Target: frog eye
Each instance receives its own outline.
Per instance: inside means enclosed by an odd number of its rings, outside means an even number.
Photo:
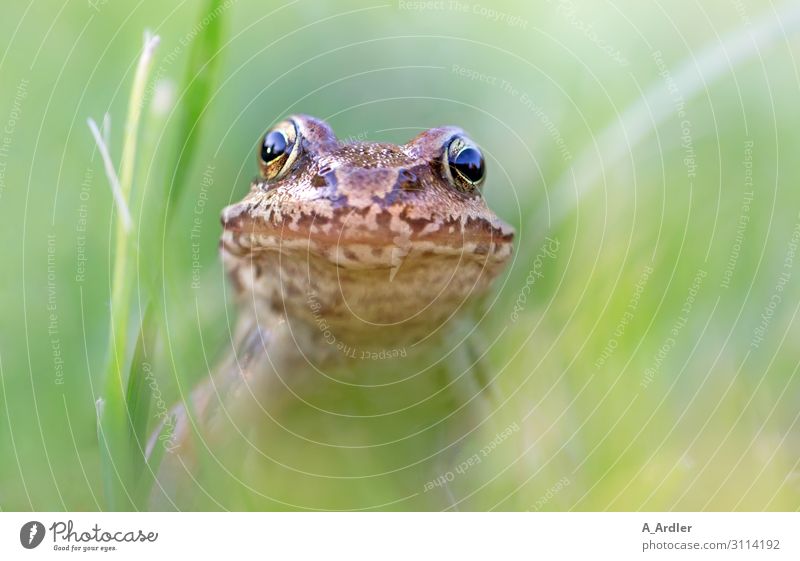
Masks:
[[[262,139],[259,149],[259,165],[262,177],[267,180],[275,180],[284,176],[291,168],[298,155],[298,136],[297,129],[293,121],[287,120],[280,123],[266,133]]]
[[[461,191],[473,195],[481,186],[485,177],[485,163],[483,155],[479,148],[466,137],[456,136],[448,143],[445,152],[444,172],[451,184]]]

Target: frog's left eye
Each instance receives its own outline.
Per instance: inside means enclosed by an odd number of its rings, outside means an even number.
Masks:
[[[298,139],[297,129],[293,121],[287,120],[278,124],[264,135],[259,150],[259,165],[262,177],[267,180],[275,180],[284,176],[291,168],[297,157],[299,144]]]
[[[485,178],[485,163],[483,155],[479,148],[470,139],[460,136],[456,136],[449,143],[445,151],[444,171],[449,181],[459,190],[466,193],[473,194],[476,189],[480,188]]]

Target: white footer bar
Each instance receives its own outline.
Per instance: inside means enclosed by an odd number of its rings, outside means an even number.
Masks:
[[[590,559],[765,559],[769,560],[800,559],[800,513],[0,513],[0,559],[161,559],[202,553],[202,558],[244,556],[271,559],[377,560],[486,559],[516,560],[577,558]]]

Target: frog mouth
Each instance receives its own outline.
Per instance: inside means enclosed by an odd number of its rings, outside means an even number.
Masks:
[[[431,217],[409,216],[401,209],[339,209],[327,215],[304,213],[289,215],[273,213],[254,213],[241,203],[227,207],[222,214],[223,233],[221,243],[223,251],[235,256],[254,258],[260,253],[277,251],[289,255],[302,255],[322,258],[339,267],[357,269],[392,268],[398,266],[398,262],[415,257],[430,259],[452,259],[476,261],[485,265],[502,265],[511,255],[514,230],[498,218],[481,216],[452,217],[442,216]]]

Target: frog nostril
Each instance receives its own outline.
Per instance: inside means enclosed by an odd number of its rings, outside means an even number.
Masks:
[[[319,169],[317,173],[311,180],[311,184],[316,187],[335,187],[337,183],[335,172],[330,165],[325,165]]]

